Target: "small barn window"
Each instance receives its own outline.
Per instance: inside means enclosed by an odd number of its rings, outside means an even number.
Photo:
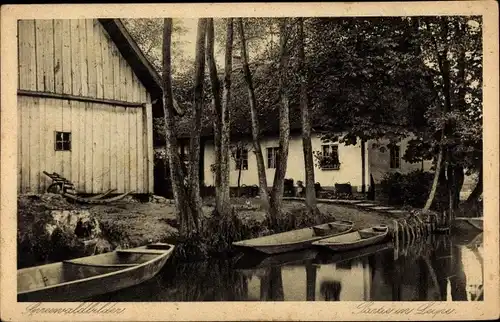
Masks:
[[[238,148],[236,151],[236,170],[240,170],[240,166],[241,168],[241,170],[248,170],[248,149],[246,148]]]
[[[268,168],[277,168],[277,165],[279,161],[279,147],[270,147],[272,148],[267,148],[267,158]]]
[[[71,132],[55,132],[55,151],[71,151]]]
[[[395,169],[399,169],[400,167],[400,146],[396,145],[390,147],[390,168]]]

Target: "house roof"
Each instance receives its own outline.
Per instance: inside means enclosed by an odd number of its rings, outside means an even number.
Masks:
[[[163,116],[162,87],[162,80],[160,76],[156,71],[153,66],[145,56],[120,19],[98,19],[101,24],[108,33],[120,52],[131,67],[139,79],[147,89],[151,96],[151,99],[153,103],[153,117]],[[177,106],[176,102],[173,103]]]

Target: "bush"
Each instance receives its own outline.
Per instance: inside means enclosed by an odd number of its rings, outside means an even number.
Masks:
[[[423,208],[429,195],[434,177],[433,173],[417,170],[406,174],[402,174],[398,172],[390,173],[386,174],[380,185],[380,189],[382,196],[390,205],[403,206],[407,206],[415,208]],[[447,201],[446,187],[440,183],[436,192],[435,198],[431,208],[435,210],[441,210],[446,207]]]
[[[211,257],[227,257],[233,255],[235,251],[232,245],[233,242],[256,237],[260,235],[263,229],[262,225],[258,222],[254,220],[248,220],[244,221],[238,217],[234,208],[229,217],[229,218],[222,216],[214,210],[210,216],[202,218],[202,230],[201,234],[190,236],[183,236],[179,235],[175,236],[176,243],[175,258],[180,261],[185,261],[202,260]]]
[[[310,214],[305,207],[300,207],[280,214],[277,219],[277,226],[273,227],[267,220],[266,225],[270,229],[269,234],[282,232],[309,227],[314,225],[326,223],[335,219],[332,216],[321,212],[319,214],[313,215]]]

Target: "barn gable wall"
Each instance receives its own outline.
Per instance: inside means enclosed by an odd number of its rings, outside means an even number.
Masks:
[[[88,193],[99,193],[115,188],[117,193],[129,192],[146,193],[153,191],[152,164],[152,127],[150,95],[97,19],[75,19],[71,20],[19,20],[18,25],[18,55],[19,59],[18,98],[18,175],[19,192],[43,192],[51,182],[41,171],[57,172],[75,183],[77,192]],[[55,151],[55,132],[71,132],[71,151]],[[126,106],[124,102],[139,103],[134,106]],[[103,104],[97,100],[110,100]],[[46,94],[56,94],[51,97]],[[87,98],[98,99],[93,101]]]

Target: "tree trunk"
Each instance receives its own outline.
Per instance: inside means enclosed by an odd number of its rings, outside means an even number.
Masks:
[[[441,173],[442,164],[443,152],[443,148],[444,147],[440,146],[438,156],[436,163],[436,166],[435,173],[431,190],[429,194],[429,196],[423,209],[424,211],[428,211],[430,208],[434,200],[435,194],[437,190],[439,179],[439,177]]]
[[[193,217],[192,219],[197,230],[199,230],[199,224],[200,216],[202,213],[202,200],[200,194],[200,181],[199,177],[200,157],[201,116],[203,105],[203,93],[205,62],[205,49],[207,18],[202,18],[198,19],[195,64],[194,95],[193,113],[194,119],[190,140],[190,169],[189,177],[190,185],[189,190],[192,200],[191,206],[193,209]]]
[[[207,18],[207,28],[206,37],[207,41],[206,50],[206,56],[210,78],[212,94],[212,102],[214,117],[213,123],[214,133],[215,173],[215,178],[214,182],[216,195],[216,210],[220,213],[222,213],[222,197],[221,193],[222,187],[222,167],[223,169],[221,152],[222,148],[222,111],[220,91],[220,85],[214,55],[214,29],[213,18]]]
[[[280,26],[280,56],[279,87],[281,102],[279,109],[279,151],[271,195],[271,215],[270,220],[271,226],[276,225],[276,219],[281,210],[282,200],[284,189],[284,182],[287,166],[290,130],[289,115],[289,108],[288,85],[287,75],[288,71],[288,63],[289,59],[287,45],[287,19],[283,17]]]
[[[246,84],[247,84],[247,90],[249,98],[249,104],[251,113],[252,135],[252,143],[254,152],[256,157],[259,183],[260,196],[264,210],[270,215],[269,210],[269,196],[267,188],[267,181],[263,156],[260,141],[260,133],[256,100],[252,78],[248,63],[247,47],[242,18],[238,18],[237,20],[241,45],[241,51],[243,72]]]
[[[166,153],[168,158],[171,181],[173,195],[176,207],[179,230],[182,235],[190,235],[193,231],[197,232],[197,227],[191,219],[197,215],[192,213],[192,209],[190,206],[190,198],[188,193],[184,184],[184,179],[185,175],[182,170],[180,158],[178,154],[178,147],[176,137],[173,131],[175,127],[174,120],[174,105],[171,78],[171,43],[172,19],[164,19],[164,38],[162,51],[163,57],[163,90],[164,113],[166,132]]]
[[[227,18],[227,29],[225,55],[224,85],[223,92],[221,116],[222,116],[221,141],[222,139],[220,152],[221,156],[221,187],[220,191],[222,208],[225,213],[230,207],[230,130],[231,126],[230,121],[230,116],[231,86],[233,38],[233,18]]]
[[[310,118],[307,91],[307,73],[305,67],[304,37],[303,28],[303,18],[298,18],[298,36],[299,40],[298,59],[300,78],[300,101],[302,121],[302,138],[305,172],[306,196],[305,201],[308,212],[312,215],[317,214],[318,212],[316,196],[314,184],[315,183],[313,153],[311,139],[311,123]]]
[[[240,163],[238,170],[237,187],[237,196],[240,197],[241,197],[241,190],[240,192],[241,182],[242,167],[241,160]]]

